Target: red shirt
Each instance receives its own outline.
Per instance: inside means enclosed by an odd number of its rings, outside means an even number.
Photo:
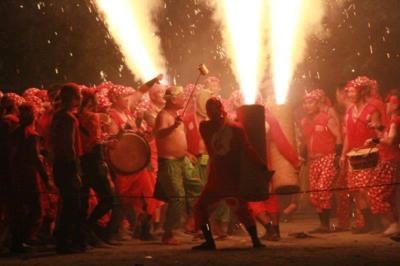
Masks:
[[[371,117],[374,113],[379,112],[377,108],[372,104],[368,103],[361,112],[358,117],[354,117],[353,114],[355,106],[350,107],[347,112],[345,120],[345,130],[347,135],[348,143],[348,148],[349,150],[353,149],[362,148],[366,140],[372,138],[376,137],[376,131],[372,128],[368,127],[368,125],[371,121]]]
[[[185,126],[187,143],[189,152],[194,155],[199,155],[200,153],[200,146],[201,136],[199,131],[198,122],[196,118],[196,113],[192,112],[185,116],[184,120],[184,124]]]
[[[381,121],[386,124],[386,106],[384,102],[378,98],[376,97],[372,97],[367,101],[371,104],[376,107],[376,108],[379,112],[380,113]]]
[[[280,124],[274,116],[265,108],[265,119],[268,126],[269,130],[267,130],[267,149],[269,149],[270,145],[268,143],[272,141],[275,143],[277,148],[282,156],[294,166],[297,166],[299,163],[298,155],[297,153],[289,142],[281,128]],[[268,156],[271,151],[267,150],[267,159],[269,158],[268,165],[270,169],[275,169],[271,164],[270,160],[271,156]]]
[[[320,112],[313,118],[306,117],[302,119],[301,124],[302,129],[303,133],[303,138],[305,143],[307,147],[307,151],[308,157],[313,158],[323,156],[334,153],[335,151],[336,138],[331,132],[328,127],[328,123],[331,118],[329,114],[325,112]]]
[[[399,149],[400,141],[400,136],[399,132],[400,126],[400,116],[394,116],[396,117],[392,117],[390,121],[386,123],[385,131],[384,135],[388,134],[390,129],[391,125],[395,124],[397,127],[397,133],[392,145],[380,144],[379,147],[379,151],[380,159],[384,161],[400,160],[400,147]]]

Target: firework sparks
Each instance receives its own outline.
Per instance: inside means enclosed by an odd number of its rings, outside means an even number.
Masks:
[[[262,78],[262,73],[266,59],[263,55],[264,49],[262,49],[264,40],[263,19],[265,11],[265,0],[254,0],[250,1],[240,0],[235,1],[225,0],[220,1],[212,1],[216,11],[215,19],[222,24],[224,44],[227,55],[231,61],[231,67],[241,89],[246,104],[253,104],[256,98],[258,87]]]
[[[101,12],[110,33],[119,47],[125,59],[127,65],[136,76],[143,81],[147,81],[160,73],[166,73],[165,66],[165,60],[162,54],[160,44],[160,39],[155,34],[156,28],[152,20],[152,12],[157,9],[160,1],[152,0],[141,1],[119,0],[93,0],[94,4]]]

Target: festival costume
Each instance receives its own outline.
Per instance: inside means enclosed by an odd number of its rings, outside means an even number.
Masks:
[[[247,204],[240,194],[240,177],[239,177],[241,161],[241,153],[246,153],[245,157],[254,163],[255,167],[262,167],[263,163],[249,143],[244,131],[239,125],[226,121],[222,126],[215,124],[215,122],[208,121],[200,123],[200,131],[211,159],[209,166],[208,180],[195,206],[195,217],[197,229],[201,229],[202,226],[208,224],[209,216],[212,209],[220,200],[227,199],[229,205],[236,204],[236,213],[240,221],[247,227],[252,227],[255,223]]]
[[[197,161],[194,165],[194,175],[199,176],[203,187],[207,183],[208,169],[209,159],[209,155],[200,153],[200,141],[202,141],[199,129],[199,123],[195,111],[190,112],[185,116],[184,121],[186,132],[186,136],[188,147],[188,152],[197,157]],[[228,205],[224,202],[220,202],[216,208],[214,213],[214,217],[217,222],[222,223],[226,223],[230,221],[230,209]]]
[[[138,173],[130,175],[125,175],[114,173],[115,179],[116,192],[120,195],[123,205],[130,205],[134,207],[138,214],[142,213],[146,213],[152,215],[154,211],[158,204],[157,201],[151,198],[154,192],[154,179],[148,169],[144,169]],[[129,111],[125,110],[125,114],[128,119],[127,121],[124,121],[120,113],[114,109],[110,109],[110,116],[121,132],[129,127],[128,125],[128,120],[132,121],[134,120]]]
[[[363,148],[365,141],[376,136],[376,134],[373,128],[369,128],[368,125],[373,114],[378,111],[374,105],[367,103],[361,111],[358,117],[354,117],[354,112],[355,106],[348,109],[345,121],[347,138],[348,140],[348,150]],[[371,185],[372,178],[374,169],[353,170],[350,168],[348,172],[348,186],[350,190],[356,190]]]
[[[302,120],[301,124],[303,133],[304,141],[307,147],[307,152],[310,163],[309,174],[310,194],[310,200],[316,209],[318,213],[324,210],[331,209],[332,205],[332,200],[333,194],[331,190],[333,186],[334,179],[336,175],[336,170],[334,165],[335,155],[335,150],[336,138],[330,131],[328,127],[328,123],[331,118],[327,112],[319,112],[315,117],[311,119],[307,117]]]
[[[372,181],[374,186],[368,190],[368,194],[371,205],[371,210],[373,214],[384,214],[393,213],[396,217],[395,206],[395,200],[396,184],[399,180],[400,170],[400,148],[399,150],[400,137],[398,132],[396,138],[393,143],[393,144],[389,146],[383,143],[379,145],[379,163],[375,170]],[[386,125],[384,134],[388,134],[391,125],[395,124],[399,129],[400,125],[400,117],[396,116],[389,121]]]
[[[374,129],[369,127],[368,124],[370,121],[373,114],[380,111],[372,103],[366,103],[366,104],[357,116],[354,112],[355,106],[350,107],[347,111],[345,119],[345,129],[348,145],[348,151],[355,149],[363,148],[365,142],[369,139],[376,137],[376,133]],[[347,184],[350,192],[360,191],[364,191],[368,192],[369,188],[372,184],[375,169],[371,168],[367,169],[353,170],[348,162],[347,173]],[[361,210],[357,208],[356,213],[356,228],[355,233],[362,233],[370,231],[374,226],[374,218],[370,208],[368,207]]]

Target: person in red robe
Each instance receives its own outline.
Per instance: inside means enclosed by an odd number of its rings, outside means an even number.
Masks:
[[[210,159],[208,179],[206,184],[195,206],[194,212],[196,229],[201,229],[206,241],[202,244],[192,248],[198,250],[214,250],[216,247],[210,228],[209,221],[210,212],[220,200],[228,199],[230,205],[235,204],[235,211],[239,219],[245,226],[251,238],[254,248],[264,247],[258,237],[254,219],[249,209],[247,203],[240,197],[240,179],[241,153],[246,153],[244,157],[253,163],[254,167],[267,170],[265,163],[260,159],[250,144],[243,128],[239,125],[227,120],[225,111],[223,105],[219,99],[212,97],[207,101],[206,108],[209,121],[203,121],[200,125],[200,132],[206,146]]]
[[[353,104],[347,111],[344,127],[345,129],[345,135],[342,156],[341,154],[340,164],[342,168],[346,167],[346,155],[349,151],[363,148],[366,141],[377,136],[375,129],[381,127],[381,119],[379,110],[372,104],[368,101],[370,92],[370,80],[365,77],[359,77],[349,83],[346,89],[348,98]],[[358,170],[354,170],[348,165],[347,175],[348,181],[348,186],[356,202],[356,206],[361,213],[364,220],[364,225],[352,231],[357,234],[370,232],[376,228],[376,218],[372,213],[369,199],[367,186],[372,185],[374,169],[372,168]]]
[[[337,119],[326,112],[321,110],[319,105],[320,97],[318,94],[311,92],[304,97],[303,106],[306,112],[306,116],[302,119],[301,124],[303,139],[302,149],[306,149],[307,158],[310,162],[309,176],[310,190],[310,200],[320,218],[320,226],[311,233],[325,233],[330,232],[330,215],[332,207],[332,202],[333,194],[332,190],[334,181],[337,173],[338,164],[338,160],[342,150],[342,140]]]

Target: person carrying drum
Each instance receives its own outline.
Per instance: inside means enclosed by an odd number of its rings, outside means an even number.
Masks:
[[[374,168],[369,168],[356,170],[352,168],[350,164],[346,164],[346,154],[351,151],[363,148],[366,140],[377,137],[375,129],[380,127],[381,123],[380,113],[376,106],[368,101],[370,90],[370,80],[366,77],[359,77],[354,80],[349,82],[346,88],[347,97],[353,104],[347,111],[346,117],[344,123],[345,136],[342,154],[340,160],[340,164],[341,168],[348,167],[347,177],[348,179],[348,186],[355,200],[357,208],[361,211],[364,222],[363,226],[353,230],[354,234],[366,233],[375,229],[376,219],[372,213],[368,195],[368,186],[372,185],[373,180]]]
[[[180,244],[174,236],[174,230],[180,226],[185,209],[189,218],[192,214],[192,210],[193,204],[201,190],[201,182],[199,177],[193,175],[193,166],[187,156],[188,150],[184,126],[181,119],[178,115],[178,111],[184,108],[185,100],[182,86],[172,86],[167,89],[165,94],[166,104],[157,117],[154,132],[156,140],[158,153],[158,174],[155,192],[155,197],[168,203],[164,225],[164,234],[162,238],[162,243],[170,245],[175,245]]]
[[[320,105],[320,96],[315,90],[305,95],[303,102],[303,107],[306,113],[300,124],[303,138],[301,148],[303,150],[302,154],[307,154],[307,159],[310,163],[309,172],[310,196],[310,200],[319,216],[321,226],[309,233],[326,233],[330,232],[330,216],[332,205],[333,192],[331,191],[337,171],[338,165],[338,160],[342,150],[342,138],[340,132],[339,126],[336,119],[327,112],[321,110]]]
[[[400,95],[399,90],[389,95],[387,103],[387,116],[388,120],[386,121],[385,128],[382,132],[378,132],[378,136],[379,137],[367,140],[367,145],[378,145],[379,151],[379,163],[375,170],[375,174],[373,176],[375,186],[370,189],[369,193],[371,204],[371,210],[374,215],[382,215],[389,223],[389,227],[382,233],[386,236],[390,236],[400,232],[398,221],[398,216],[395,199],[396,189],[396,182],[398,182],[400,171],[400,151],[399,147],[400,141]]]
[[[118,196],[109,225],[109,239],[107,240],[112,242],[119,230],[119,227],[125,215],[129,220],[132,227],[138,221],[141,225],[141,231],[139,236],[141,240],[152,240],[153,238],[150,232],[150,223],[154,214],[155,209],[158,204],[152,197],[154,189],[154,184],[149,170],[145,168],[139,171],[131,174],[126,172],[119,171],[113,167],[114,180],[116,188],[116,192]],[[131,105],[132,101],[137,102],[144,92],[148,91],[153,85],[161,80],[163,75],[160,75],[146,83],[136,91],[132,88],[120,86],[113,86],[108,93],[110,99],[113,105],[109,112],[112,120],[109,134],[117,137],[117,142],[122,138],[126,132],[137,132],[137,126],[136,119],[132,113]],[[146,154],[140,154],[140,156],[146,156]]]
[[[230,122],[226,119],[227,114],[224,109],[223,105],[218,98],[212,97],[207,101],[206,106],[207,114],[210,120],[204,121],[200,124],[200,132],[206,146],[210,159],[208,178],[207,182],[195,206],[195,215],[196,229],[201,229],[206,241],[202,244],[192,248],[198,250],[215,250],[216,248],[209,224],[209,217],[211,212],[217,205],[219,201],[226,199],[230,205],[235,207],[235,211],[241,223],[244,224],[251,238],[252,242],[254,248],[264,247],[257,235],[257,230],[255,225],[255,221],[247,204],[240,195],[240,171],[242,156],[240,155],[244,152],[244,156],[254,167],[267,171],[267,167],[252,147],[248,140],[243,128],[237,124]]]

